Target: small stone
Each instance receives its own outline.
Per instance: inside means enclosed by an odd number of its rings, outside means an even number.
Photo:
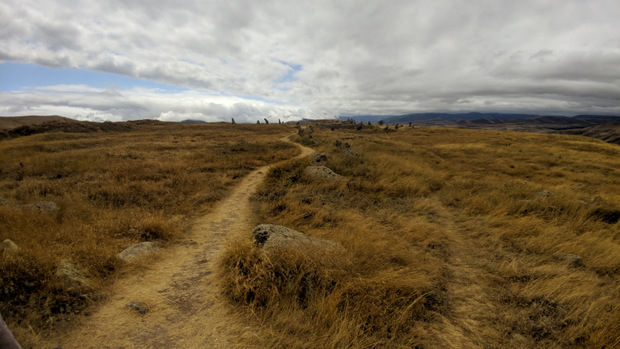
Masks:
[[[600,196],[597,196],[593,197],[590,201],[591,204],[602,204],[604,201],[602,197]]]
[[[139,258],[145,257],[145,256],[149,255],[155,251],[156,247],[155,242],[142,242],[133,245],[127,248],[118,254],[119,258],[127,262],[131,262]]]
[[[135,310],[142,314],[146,314],[148,312],[148,308],[146,304],[141,302],[131,302],[126,305],[126,306]]]
[[[559,256],[558,254],[558,259],[568,262],[568,266],[571,267],[577,268],[578,267],[582,267],[583,265],[582,257],[579,256],[574,254],[560,254]]]
[[[542,190],[544,191],[538,192],[535,194],[539,197],[551,197],[556,195],[551,192],[552,191],[546,190]]]
[[[10,239],[6,239],[2,242],[1,247],[2,251],[11,252],[17,252],[19,249],[18,245],[11,240]]]

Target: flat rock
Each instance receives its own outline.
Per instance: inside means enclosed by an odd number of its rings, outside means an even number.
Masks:
[[[146,256],[151,254],[156,250],[156,246],[154,242],[142,242],[133,245],[127,248],[118,254],[119,258],[127,262],[131,262],[135,260]]]
[[[32,204],[30,204],[22,206],[22,207],[26,209],[35,210],[42,213],[56,214],[58,211],[58,207],[56,203],[52,201],[39,201]]]
[[[252,235],[253,239],[255,245],[266,250],[275,250],[287,246],[293,246],[301,248],[308,248],[328,250],[344,250],[343,246],[336,242],[315,237],[310,236],[290,228],[284,226],[268,224],[260,224],[254,228]]]
[[[307,166],[305,170],[304,169],[304,173],[310,177],[318,179],[338,179],[342,177],[342,176],[336,173],[327,167],[323,166],[318,166],[310,165],[312,166]]]

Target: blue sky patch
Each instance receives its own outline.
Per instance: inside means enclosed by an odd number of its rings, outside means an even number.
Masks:
[[[296,64],[284,61],[279,61],[280,63],[289,67],[289,69],[286,74],[280,77],[277,81],[279,83],[288,82],[292,82],[298,80],[298,78],[295,74],[303,69],[303,65],[299,64]]]
[[[175,86],[109,73],[83,69],[61,68],[54,68],[35,64],[25,63],[5,62],[0,65],[0,91],[4,92],[9,91],[21,91],[34,89],[38,87],[58,85],[86,85],[93,88],[112,89],[120,90],[125,89],[131,89],[136,87],[159,90],[172,93],[187,90],[186,88],[179,88]]]

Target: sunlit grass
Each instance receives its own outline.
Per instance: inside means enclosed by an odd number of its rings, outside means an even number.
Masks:
[[[251,308],[272,329],[266,346],[303,347],[493,347],[612,347],[620,344],[620,300],[618,276],[620,269],[620,147],[583,137],[437,128],[406,128],[390,133],[362,130],[318,130],[305,143],[328,155],[327,166],[345,178],[334,182],[310,178],[302,172],[307,162],[300,161],[274,169],[254,199],[258,223],[282,224],[321,238],[337,241],[347,249],[346,258],[322,272],[329,272],[329,287],[311,301],[296,302],[296,293],[288,293],[277,287],[302,287],[298,284],[275,281],[272,267],[276,265],[300,276],[317,270],[287,255],[262,255],[249,245],[227,252],[222,275],[234,278],[239,290],[259,289],[270,302],[254,302],[239,296],[232,298]],[[249,274],[240,272],[231,261],[253,257],[257,268]],[[580,263],[574,265],[565,258],[566,253],[581,256]],[[334,145],[347,142],[356,154]]]

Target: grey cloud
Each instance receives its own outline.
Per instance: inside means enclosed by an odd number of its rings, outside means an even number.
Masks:
[[[313,113],[318,117],[343,113],[393,113],[438,110],[481,109],[499,111],[565,109],[565,113],[595,112],[620,113],[618,91],[620,84],[620,31],[616,22],[620,14],[620,3],[602,0],[583,1],[481,1],[456,2],[447,0],[415,1],[395,0],[365,3],[354,1],[167,1],[133,1],[5,0],[0,6],[0,59],[59,66],[94,69],[217,93],[275,100],[279,103],[264,108],[249,100],[236,107],[217,103],[210,107],[183,106],[183,110],[162,106],[148,109],[153,113],[211,115],[247,115],[252,118],[258,113]],[[302,67],[291,81],[281,81],[290,68],[280,62],[292,62]],[[129,107],[118,115],[129,119]]]

